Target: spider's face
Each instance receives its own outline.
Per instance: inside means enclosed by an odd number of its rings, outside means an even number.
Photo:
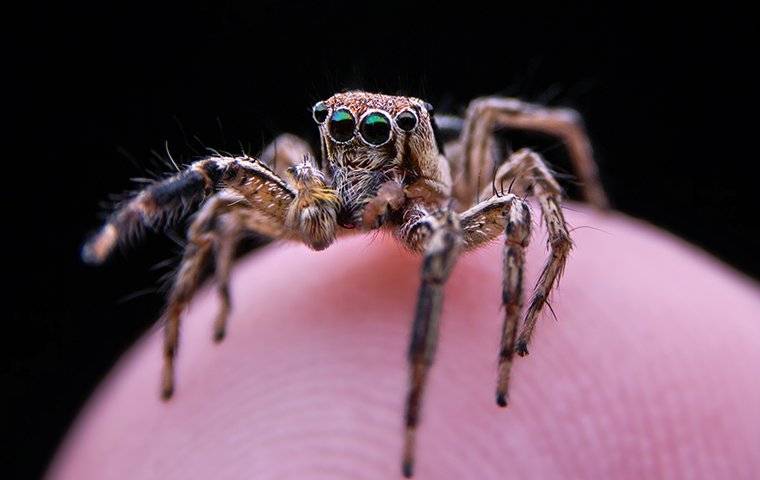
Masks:
[[[375,194],[382,183],[391,180],[406,184],[420,175],[419,162],[438,155],[431,121],[432,107],[421,99],[354,91],[334,95],[326,100],[318,102],[313,106],[313,118],[319,126],[323,158],[327,163],[333,178],[333,186],[338,192],[344,206],[341,223],[348,225],[360,223],[361,211],[368,200]]]

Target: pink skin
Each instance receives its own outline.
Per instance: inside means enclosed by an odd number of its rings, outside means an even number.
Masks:
[[[760,471],[760,287],[676,238],[617,214],[602,215],[575,205],[567,218],[573,226],[594,226],[573,231],[576,247],[552,303],[559,322],[547,311],[542,315],[528,357],[515,360],[509,406],[503,410],[495,405],[496,356],[500,325],[501,242],[462,257],[447,287],[438,354],[425,397],[415,479],[555,479],[584,478],[647,479],[651,478],[750,479]],[[232,289],[235,306],[226,340],[219,346],[211,342],[211,326],[217,303],[213,290],[203,290],[183,322],[175,397],[166,404],[158,399],[161,334],[152,331],[123,359],[88,405],[48,473],[50,479],[399,479],[403,404],[407,378],[405,356],[418,284],[420,260],[386,237],[356,236],[316,254],[299,245],[281,245],[245,259],[235,270]],[[536,234],[529,252],[527,277],[532,285],[546,253],[542,234]]]

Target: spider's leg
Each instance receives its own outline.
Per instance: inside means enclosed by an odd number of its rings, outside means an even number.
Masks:
[[[471,251],[496,238],[502,231],[506,231],[503,258],[502,300],[505,312],[500,344],[496,400],[498,405],[506,406],[511,365],[513,360],[517,327],[523,304],[523,277],[525,258],[525,249],[529,243],[531,226],[530,211],[524,201],[514,195],[509,194],[504,196],[491,197],[459,215],[464,235],[465,248]]]
[[[229,281],[232,267],[235,261],[237,248],[241,240],[248,234],[255,234],[266,238],[275,239],[287,237],[287,227],[282,224],[277,224],[266,218],[255,210],[243,208],[233,210],[219,217],[216,223],[214,248],[215,264],[215,281],[220,303],[220,308],[214,321],[214,339],[217,343],[224,339],[226,332],[227,319],[232,308],[229,287]],[[246,202],[242,199],[236,202]]]
[[[214,322],[214,341],[219,342],[223,340],[226,334],[227,319],[231,309],[231,302],[229,286],[229,280],[232,266],[234,262],[236,249],[239,242],[245,231],[243,216],[236,212],[219,219],[219,231],[215,245],[215,276],[216,286],[220,303],[220,307]]]
[[[406,223],[399,232],[401,239],[411,248],[423,253],[422,280],[419,292],[408,355],[410,367],[409,389],[406,400],[405,425],[405,434],[402,469],[404,476],[411,477],[413,472],[414,458],[415,433],[419,422],[422,398],[429,369],[433,361],[437,340],[440,313],[443,295],[443,286],[454,265],[462,246],[462,236],[457,213],[447,210],[441,210],[428,214],[420,209],[412,212]]]
[[[269,221],[253,224],[245,219],[254,214],[245,198],[230,190],[223,190],[209,199],[192,222],[187,235],[188,242],[167,301],[164,352],[164,366],[162,378],[162,397],[166,399],[172,396],[174,383],[174,360],[176,355],[181,317],[182,313],[199,288],[203,272],[213,256],[216,260],[215,274],[221,302],[220,310],[214,325],[214,338],[218,341],[223,338],[230,305],[228,279],[236,245],[243,231],[248,230],[274,238],[283,236],[284,226]]]
[[[171,290],[168,299],[165,314],[166,321],[164,329],[163,367],[161,385],[161,395],[163,399],[168,399],[173,395],[174,387],[174,362],[177,352],[181,315],[183,311],[192,298],[200,283],[203,270],[213,252],[213,245],[216,239],[215,233],[208,228],[208,224],[218,204],[216,196],[212,198],[190,227],[188,234],[188,242]]]
[[[149,228],[160,229],[171,223],[205,197],[225,187],[231,187],[246,197],[251,196],[255,201],[253,206],[262,210],[266,215],[282,218],[297,193],[293,189],[264,164],[250,157],[211,157],[195,162],[182,172],[149,186],[120,206],[109,218],[106,224],[85,245],[82,251],[83,259],[91,263],[102,263],[118,244],[127,242]]]
[[[285,176],[287,169],[303,161],[305,157],[314,158],[312,149],[304,139],[292,134],[285,133],[278,136],[264,148],[259,157],[262,162],[270,166],[279,176]]]
[[[526,148],[513,153],[502,163],[494,174],[491,182],[480,192],[481,198],[487,198],[493,195],[501,195],[513,193],[522,197],[528,196],[538,190],[550,192],[561,197],[562,190],[559,184],[553,176],[552,172],[539,154]]]
[[[546,302],[553,287],[557,284],[564,269],[572,244],[561,207],[562,196],[561,189],[543,160],[539,154],[528,149],[523,149],[512,154],[496,173],[495,183],[498,189],[501,185],[514,183],[516,189],[522,192],[532,192],[539,200],[543,217],[548,233],[548,242],[550,254],[540,276],[526,314],[524,323],[516,345],[517,352],[522,356],[528,354],[528,345],[536,323],[538,315]]]
[[[337,202],[334,193],[325,187],[322,176],[315,176],[308,160],[304,160],[295,179],[295,196],[284,208],[280,208],[272,201],[284,195],[272,191],[278,184],[252,179],[240,185],[226,189],[210,198],[193,222],[188,233],[188,244],[167,303],[165,332],[164,365],[162,380],[162,398],[169,399],[174,391],[174,364],[177,348],[181,315],[199,286],[203,269],[210,257],[216,253],[216,274],[221,300],[221,308],[214,325],[215,340],[223,338],[230,305],[228,282],[236,244],[241,232],[250,231],[272,238],[288,238],[301,241],[315,249],[325,248],[335,239]]]
[[[570,157],[581,183],[586,200],[597,207],[606,208],[609,202],[600,181],[590,142],[580,116],[576,111],[565,108],[551,108],[525,102],[513,98],[491,97],[484,97],[472,101],[468,106],[460,140],[462,160],[462,185],[469,197],[469,205],[473,202],[479,190],[489,183],[495,160],[491,152],[493,140],[492,135],[495,128],[508,128],[545,133],[560,138],[567,147]]]

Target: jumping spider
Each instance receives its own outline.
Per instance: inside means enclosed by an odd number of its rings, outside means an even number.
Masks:
[[[606,197],[598,179],[590,145],[578,116],[573,110],[548,108],[508,98],[487,97],[470,102],[464,117],[434,116],[432,106],[416,98],[353,91],[334,95],[315,104],[311,112],[320,132],[321,153],[316,159],[306,141],[284,134],[262,152],[260,158],[213,155],[195,162],[176,175],[150,185],[117,209],[98,233],[82,249],[85,261],[102,263],[115,247],[147,229],[167,226],[186,206],[205,200],[188,230],[188,244],[167,303],[161,397],[168,399],[174,393],[174,366],[181,314],[200,285],[202,266],[213,258],[221,308],[214,324],[214,340],[222,340],[230,307],[228,284],[235,248],[243,232],[253,232],[274,239],[298,240],[314,250],[326,249],[342,234],[382,228],[391,231],[404,246],[423,255],[421,282],[408,353],[410,369],[409,388],[406,400],[403,475],[412,476],[415,438],[424,386],[435,353],[443,287],[460,253],[479,248],[505,232],[502,297],[505,310],[499,354],[496,402],[505,407],[513,353],[525,356],[538,315],[562,273],[572,245],[562,212],[560,187],[539,153],[524,148],[502,159],[494,157],[494,129],[505,128],[542,132],[564,140],[584,189],[586,199],[598,207],[606,206]],[[548,233],[550,254],[530,300],[519,336],[516,329],[523,304],[523,265],[531,228],[530,212],[523,198],[530,194],[537,196]],[[493,179],[480,189],[483,175]],[[451,137],[444,154],[444,135]]]

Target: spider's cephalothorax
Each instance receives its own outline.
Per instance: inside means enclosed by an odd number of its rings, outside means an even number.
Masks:
[[[361,227],[366,230],[380,226],[386,219],[373,210],[365,215],[365,210],[381,188],[388,194],[395,189],[399,203],[403,201],[403,191],[393,186],[408,186],[423,179],[432,187],[426,192],[432,199],[444,200],[450,197],[451,180],[447,162],[441,160],[434,136],[430,105],[416,98],[349,92],[335,95],[313,107],[313,117],[319,125],[323,160],[342,205],[337,220],[345,228]]]
[[[95,263],[104,261],[116,245],[128,241],[147,228],[165,227],[189,206],[204,202],[188,230],[188,244],[167,303],[161,396],[168,399],[174,392],[174,366],[181,314],[199,286],[204,266],[212,259],[222,307],[214,323],[214,339],[224,338],[230,305],[228,281],[237,244],[245,233],[253,232],[274,239],[296,240],[318,251],[331,245],[338,235],[358,230],[388,229],[407,247],[423,255],[421,282],[408,354],[410,367],[409,388],[406,399],[403,474],[412,476],[415,440],[424,386],[435,352],[443,286],[461,252],[477,248],[504,235],[502,299],[504,311],[495,402],[506,407],[510,368],[514,354],[525,355],[538,315],[563,271],[571,244],[561,208],[561,189],[540,155],[526,148],[499,159],[493,154],[493,131],[498,128],[526,129],[557,136],[566,144],[589,201],[597,206],[606,207],[606,199],[597,176],[589,143],[577,114],[572,110],[547,108],[509,98],[490,97],[472,100],[463,118],[434,115],[432,107],[419,99],[355,91],[337,94],[313,105],[312,115],[320,130],[321,152],[316,160],[309,144],[290,134],[281,135],[256,158],[212,156],[197,161],[180,173],[149,186],[121,205],[83,248],[83,259]],[[532,217],[523,197],[536,195],[548,233],[550,253],[527,307],[519,336],[518,325],[522,313],[524,251],[530,239]]]

